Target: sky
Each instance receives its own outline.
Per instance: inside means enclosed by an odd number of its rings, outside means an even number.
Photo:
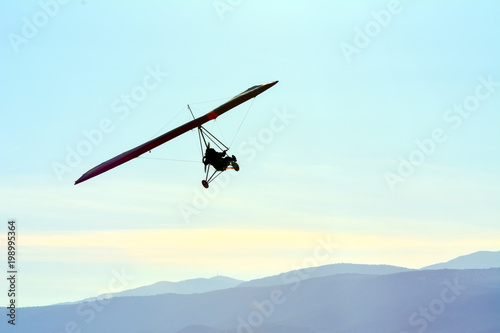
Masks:
[[[500,112],[500,46],[499,41],[500,3],[496,1],[284,1],[245,0],[151,1],[0,1],[1,29],[0,33],[2,128],[0,135],[0,239],[6,252],[8,220],[16,220],[19,306],[44,305],[77,300],[158,282],[221,275],[247,280],[301,268],[335,263],[384,264],[418,268],[480,250],[500,250]],[[240,172],[226,171],[206,190],[200,185],[204,175],[196,130],[191,131],[141,157],[75,186],[74,181],[94,166],[192,119],[186,107],[188,103],[199,117],[251,86],[276,80],[280,82],[261,95],[207,124],[206,128],[227,144],[240,163]]]

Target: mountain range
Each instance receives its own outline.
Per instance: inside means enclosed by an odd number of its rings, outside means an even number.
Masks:
[[[62,303],[60,304],[72,304],[84,302],[91,302],[99,299],[106,298],[133,296],[149,296],[168,293],[183,294],[188,294],[201,293],[235,287],[244,281],[222,276],[216,276],[211,278],[203,278],[189,279],[177,282],[161,281],[153,284],[104,295],[101,295],[74,302]]]
[[[424,267],[421,269],[474,269],[491,268],[500,267],[500,251],[492,252],[494,251],[479,251],[471,254],[464,255],[443,263],[434,264],[429,266]]]
[[[402,267],[387,265],[367,265],[361,264],[339,263],[315,267],[305,268],[282,273],[277,275],[265,277],[248,281],[244,281],[222,276],[216,276],[208,279],[204,278],[190,279],[177,282],[162,281],[149,285],[114,293],[106,296],[116,297],[129,296],[149,296],[167,293],[184,294],[200,293],[236,287],[259,287],[279,285],[293,282],[299,278],[302,280],[310,278],[320,277],[338,274],[355,274],[384,275],[410,271],[411,269]],[[473,268],[478,269],[500,267],[500,251],[495,252],[487,251],[481,251],[458,257],[449,261],[428,266],[421,268],[421,270],[442,269],[464,269]],[[82,301],[94,301],[98,297],[91,297]]]
[[[303,333],[343,332],[347,333],[368,332],[500,332],[500,268],[463,269],[432,269],[410,270],[399,266],[335,264],[313,268],[293,271],[267,278],[244,282],[222,277],[181,283],[160,283],[127,291],[110,299],[104,299],[72,304],[25,308],[20,308],[16,332],[84,332],[213,333],[218,332],[243,333],[279,332]],[[498,252],[478,252],[448,262],[449,265],[467,265],[475,259],[488,267],[496,265]],[[198,283],[215,285],[229,283],[230,287],[205,292],[187,293],[174,292],[173,286],[184,287],[185,292],[189,291],[188,284],[200,288]],[[144,293],[163,292],[165,286],[170,292],[146,296],[135,296]]]

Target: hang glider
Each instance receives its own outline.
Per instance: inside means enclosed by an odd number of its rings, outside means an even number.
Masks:
[[[264,84],[256,85],[237,95],[225,103],[206,114],[159,136],[145,143],[140,145],[102,163],[91,169],[81,176],[75,183],[75,185],[101,174],[133,159],[193,129],[198,128],[201,144],[202,138],[206,149],[203,161],[205,166],[206,178],[202,183],[204,187],[208,188],[208,184],[214,179],[223,171],[230,168],[238,171],[239,167],[234,156],[230,157],[225,154],[227,149],[221,142],[210,133],[204,129],[202,125],[211,120],[213,120],[224,113],[260,94],[275,85],[279,81],[275,81]],[[223,152],[218,152],[213,148],[210,147],[210,141],[220,148],[219,143],[226,148]],[[216,169],[209,179],[209,172],[211,166]]]

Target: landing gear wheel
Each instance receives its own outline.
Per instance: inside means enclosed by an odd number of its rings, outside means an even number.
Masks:
[[[231,164],[233,168],[235,171],[239,171],[240,169],[239,165],[235,162],[231,162]]]
[[[202,182],[201,182],[204,187],[204,188],[208,188],[209,186],[208,182],[206,180],[202,180]]]

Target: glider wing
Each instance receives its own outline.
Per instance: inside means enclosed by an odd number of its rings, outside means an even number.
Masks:
[[[216,118],[231,109],[239,105],[260,94],[277,83],[279,81],[275,81],[268,83],[254,86],[234,97],[227,102],[223,104],[206,114],[157,137],[147,142],[125,152],[109,160],[102,163],[91,169],[81,176],[75,183],[75,185],[98,175],[116,167],[137,157],[171,140],[176,137],[202,125],[207,122]]]

